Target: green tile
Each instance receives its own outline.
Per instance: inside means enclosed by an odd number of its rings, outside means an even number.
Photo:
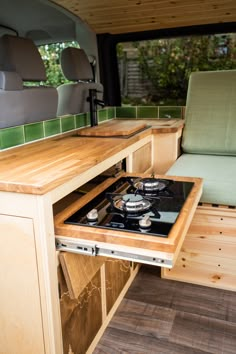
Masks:
[[[102,109],[98,111],[98,122],[104,121],[107,120],[107,109]]]
[[[87,112],[86,115],[87,125],[90,126],[91,124],[90,112]]]
[[[177,106],[168,107],[166,106],[160,106],[159,109],[159,118],[181,118],[181,114],[182,108]]]
[[[158,116],[158,107],[156,106],[138,106],[137,109],[137,118],[157,118]]]
[[[64,132],[75,129],[75,121],[74,116],[65,116],[67,117],[62,117],[61,120],[62,132]]]
[[[45,137],[52,136],[50,135],[55,135],[61,133],[61,128],[60,119],[58,118],[56,119],[45,121],[44,122]]]
[[[25,143],[24,128],[23,124],[22,126],[13,127],[11,128],[1,129],[0,132],[1,149],[3,149],[19,145]]]
[[[112,119],[115,118],[115,108],[114,107],[111,107],[107,108],[107,117],[108,119]]]
[[[87,117],[87,113],[82,113],[80,114],[79,114],[75,116],[76,122],[76,128],[78,128],[86,126],[90,123],[87,122],[89,122],[89,118]]]
[[[136,107],[116,107],[116,118],[136,118]]]
[[[34,123],[25,125],[24,127],[25,137],[25,141],[27,142],[32,141],[43,138],[44,136],[43,122],[37,122],[39,123]]]

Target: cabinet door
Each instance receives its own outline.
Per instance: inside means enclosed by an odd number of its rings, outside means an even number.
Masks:
[[[1,306],[0,313],[0,352],[11,354],[19,353],[20,354],[45,353],[41,313],[39,289],[34,236],[33,223],[31,219],[11,216],[0,215],[0,236],[1,240],[0,255],[1,264],[0,273],[1,290],[0,295]]]
[[[149,143],[143,146],[137,150],[133,153],[132,172],[141,173],[146,173],[151,172],[152,166],[152,145],[150,141]]]
[[[165,174],[168,170],[173,164],[180,155],[180,142],[182,130],[180,130],[174,133],[158,133],[153,136],[153,170],[155,174]]]

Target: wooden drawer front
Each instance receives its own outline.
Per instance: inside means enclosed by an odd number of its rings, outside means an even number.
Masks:
[[[135,172],[140,173],[144,173],[149,170],[152,166],[152,147],[151,142],[150,142],[143,146],[133,153],[133,167],[132,171]]]
[[[175,268],[162,270],[162,277],[170,279],[182,281],[236,291],[236,211],[225,208],[223,209],[214,207],[210,208],[198,207],[191,224],[174,267]]]
[[[216,241],[207,235],[205,238],[192,237],[188,235],[187,235],[182,247],[181,251],[194,255],[202,254],[215,256],[220,257],[225,257],[233,259],[236,259],[236,236],[235,239],[235,243],[229,242],[224,242],[224,237],[220,238],[222,239],[218,241]]]
[[[214,213],[207,213],[198,208],[195,214],[189,229],[188,231],[188,235],[195,236],[203,239],[210,235],[212,240],[236,243],[236,212],[234,217],[228,216],[223,214],[219,215],[215,215]]]
[[[203,252],[197,253],[187,252],[181,251],[178,259],[175,266],[179,266],[186,269],[192,267],[196,267],[199,271],[199,272],[203,269],[207,269],[208,271],[224,273],[231,274],[235,274],[236,276],[236,257],[234,258],[229,258],[206,254],[202,253]]]
[[[192,262],[190,267],[185,267],[184,269],[181,265],[177,265],[172,269],[162,269],[162,277],[168,279],[174,280],[196,284],[224,289],[229,290],[236,291],[236,275],[226,272],[222,272],[222,269],[217,269],[212,266],[208,266],[205,264],[201,264],[198,262]]]

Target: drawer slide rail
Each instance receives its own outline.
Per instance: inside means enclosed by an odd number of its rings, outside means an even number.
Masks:
[[[110,247],[105,247],[84,241],[78,240],[79,241],[65,239],[62,237],[56,237],[56,251],[62,251],[92,256],[103,256],[133,261],[141,263],[159,266],[163,267],[172,268],[173,264],[172,259],[166,259],[159,257],[150,256],[146,255],[133,253],[122,249],[117,250]]]

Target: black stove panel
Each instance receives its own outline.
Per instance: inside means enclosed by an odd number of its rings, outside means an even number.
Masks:
[[[176,220],[183,205],[194,183],[169,180],[163,180],[151,178],[145,181],[140,178],[132,177],[121,177],[112,184],[104,191],[99,194],[65,221],[65,223],[99,228],[119,230],[125,232],[131,232],[157,236],[167,237],[172,227]],[[142,181],[147,182],[147,187],[142,185]]]

